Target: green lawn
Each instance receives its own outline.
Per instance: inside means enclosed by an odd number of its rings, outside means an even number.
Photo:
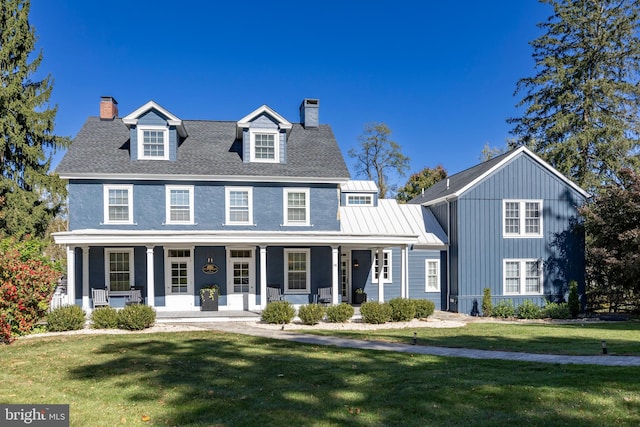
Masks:
[[[151,425],[174,426],[288,426],[292,425],[417,426],[441,425],[478,426],[515,425],[542,426],[640,426],[640,368],[554,365],[450,358],[324,347],[212,332],[187,332],[183,333],[67,336],[19,340],[11,346],[0,346],[0,403],[70,403],[71,425],[78,426]]]
[[[596,355],[602,353],[601,340],[605,340],[609,355],[640,355],[640,321],[628,321],[624,322],[596,322],[561,324],[520,324],[498,323],[470,323],[461,328],[447,328],[383,329],[372,331],[333,331],[311,330],[306,332],[322,335],[332,335],[360,339],[412,343],[415,331],[417,336],[417,344],[431,346],[524,352],[575,355]]]

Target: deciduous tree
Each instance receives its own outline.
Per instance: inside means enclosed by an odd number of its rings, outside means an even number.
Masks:
[[[420,195],[423,189],[428,188],[447,177],[447,173],[442,165],[439,165],[434,168],[425,167],[422,171],[414,174],[410,176],[408,181],[404,187],[400,188],[396,196],[397,201],[406,202]]]
[[[622,168],[638,166],[639,139],[640,61],[639,19],[640,0],[539,0],[553,7],[553,14],[547,21],[538,25],[545,33],[531,42],[536,68],[535,76],[519,80],[516,92],[525,94],[518,105],[527,109],[522,117],[508,119],[515,126],[511,133],[517,136],[519,143],[526,144],[562,173],[584,188],[593,190],[606,183],[616,181],[616,172]]]
[[[388,181],[388,173],[392,171],[396,173],[400,176],[404,176],[409,167],[409,158],[402,154],[400,145],[396,142],[390,139],[391,131],[384,123],[379,123],[373,122],[365,125],[363,134],[359,136],[359,147],[350,149],[349,156],[356,159],[355,169],[356,175],[362,176],[366,176],[368,180],[373,180],[378,185],[380,198],[385,198],[390,188]]]
[[[0,6],[0,233],[21,237],[26,234],[43,236],[49,223],[59,211],[65,190],[64,184],[56,175],[49,172],[52,157],[56,150],[68,146],[69,140],[54,135],[54,121],[57,109],[48,105],[52,89],[52,77],[48,76],[41,80],[34,80],[33,76],[42,61],[42,52],[33,56],[36,38],[34,28],[29,25],[28,17],[31,3],[27,0],[3,0]]]

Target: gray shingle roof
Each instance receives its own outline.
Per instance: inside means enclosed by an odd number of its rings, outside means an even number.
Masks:
[[[408,203],[419,204],[451,195],[460,190],[480,176],[487,172],[499,163],[506,157],[513,152],[509,151],[475,166],[450,176],[443,180],[424,190],[424,194],[413,199]]]
[[[305,129],[301,124],[293,124],[287,143],[287,164],[253,163],[242,163],[242,143],[236,139],[236,121],[183,121],[188,137],[179,144],[177,162],[147,160],[131,161],[129,147],[130,132],[120,119],[105,121],[91,116],[85,123],[56,169],[61,176],[79,174],[130,175],[134,174],[171,175],[233,176],[323,178],[349,179],[350,175],[330,126],[321,124],[318,129]]]

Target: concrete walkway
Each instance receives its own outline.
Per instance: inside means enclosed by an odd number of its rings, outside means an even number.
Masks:
[[[289,341],[308,344],[332,346],[357,349],[401,352],[405,353],[477,359],[487,359],[556,364],[573,364],[611,366],[640,366],[640,356],[613,356],[609,355],[587,356],[574,356],[497,351],[412,345],[350,339],[332,336],[318,336],[277,329],[267,329],[253,326],[247,323],[237,322],[195,322],[190,325],[205,329]]]

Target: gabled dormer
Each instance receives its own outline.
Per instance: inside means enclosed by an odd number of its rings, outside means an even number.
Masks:
[[[358,180],[350,180],[340,185],[341,197],[341,206],[356,206],[373,207],[378,205],[378,188],[374,181]]]
[[[243,163],[286,163],[286,143],[288,134],[292,128],[292,124],[272,109],[266,105],[263,105],[246,116],[237,122],[237,133],[236,137],[242,141]]]
[[[177,157],[177,151],[180,140],[186,138],[187,134],[182,121],[177,117],[153,101],[150,101],[122,119],[123,123],[130,129],[130,144],[131,160],[156,160],[175,161]]]

